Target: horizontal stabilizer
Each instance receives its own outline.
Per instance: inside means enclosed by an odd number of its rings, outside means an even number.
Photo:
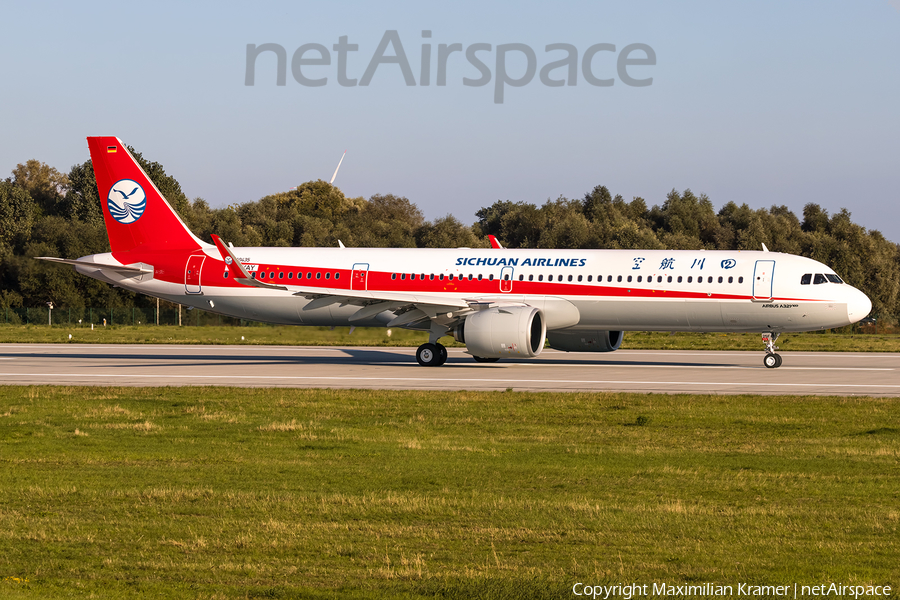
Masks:
[[[125,274],[137,275],[138,274],[153,274],[153,269],[149,267],[142,267],[122,265],[113,265],[102,263],[87,261],[57,258],[55,257],[35,257],[36,259],[59,263],[92,268],[103,270],[107,270]]]

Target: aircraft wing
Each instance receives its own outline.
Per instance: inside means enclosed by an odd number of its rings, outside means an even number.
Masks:
[[[394,312],[397,316],[387,325],[395,326],[429,318],[443,317],[453,319],[472,310],[474,305],[481,304],[481,300],[469,300],[451,296],[425,295],[400,292],[356,290],[298,285],[278,285],[261,282],[251,276],[230,249],[221,240],[217,235],[211,235],[235,280],[243,285],[285,291],[311,300],[302,310],[313,310],[335,304],[361,306],[360,310],[350,317],[350,321],[357,321],[369,318],[388,310]]]

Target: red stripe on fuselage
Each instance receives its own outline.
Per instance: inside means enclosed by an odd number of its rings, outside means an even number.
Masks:
[[[732,294],[705,290],[704,286],[734,285],[750,289],[751,283],[717,284],[678,284],[686,286],[691,285],[692,289],[606,285],[597,283],[519,281],[512,280],[512,292],[500,292],[500,278],[479,280],[455,276],[452,281],[445,275],[442,281],[437,274],[432,281],[429,274],[415,274],[414,280],[408,272],[402,280],[401,274],[384,272],[368,270],[367,291],[444,294],[474,296],[527,295],[540,296],[636,298],[677,299],[752,300],[752,295],[737,293]],[[350,290],[351,269],[327,269],[320,267],[249,263],[243,265],[259,265],[255,275],[260,281],[271,284],[312,288],[341,289]],[[154,278],[177,284],[184,284],[184,268],[187,258],[182,252],[167,255],[155,254],[138,259],[155,266]],[[226,266],[223,260],[208,259],[201,276],[201,286],[248,289],[245,285],[238,283],[230,276],[225,278]],[[768,301],[810,302],[822,299],[776,297]],[[293,273],[293,277],[288,278],[288,273]]]

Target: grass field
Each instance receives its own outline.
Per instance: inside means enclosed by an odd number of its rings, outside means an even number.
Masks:
[[[900,585],[900,405],[893,399],[599,394],[463,393],[201,388],[100,388],[0,387],[0,598],[573,598],[572,584],[698,582],[819,585],[828,582]]]
[[[395,328],[388,335],[388,330],[379,328],[358,328],[351,334],[349,328],[270,326],[229,327],[225,326],[144,326],[76,327],[29,325],[0,325],[0,343],[131,343],[297,345],[394,346],[417,346],[427,341],[427,334]],[[690,349],[763,351],[764,347],[758,334],[625,332],[622,349]],[[900,335],[888,334],[823,332],[813,333],[785,334],[777,342],[784,350],[805,351],[866,352],[900,352]],[[440,341],[449,347],[460,346],[447,336]]]

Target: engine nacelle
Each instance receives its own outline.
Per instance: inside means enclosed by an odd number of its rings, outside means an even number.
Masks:
[[[541,310],[528,306],[513,306],[511,307],[496,307],[483,310],[466,317],[465,321],[453,331],[454,337],[459,341],[466,344],[467,349],[473,356],[487,358],[498,358],[516,356],[533,357],[539,355],[543,348],[546,335],[546,326]]]
[[[612,352],[619,348],[623,339],[623,331],[585,330],[567,330],[551,330],[547,335],[550,347],[559,350],[569,352]]]

